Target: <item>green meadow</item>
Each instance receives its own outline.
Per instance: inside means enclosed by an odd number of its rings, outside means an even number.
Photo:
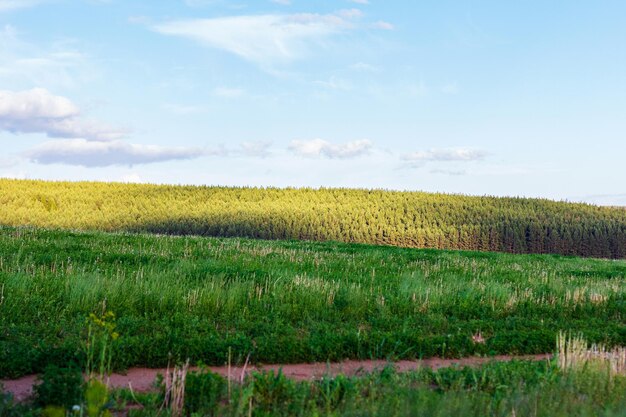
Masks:
[[[314,416],[623,416],[626,408],[625,350],[626,342],[626,259],[626,210],[528,199],[509,199],[369,190],[223,188],[0,180],[0,341],[0,378],[7,379],[34,373],[41,375],[31,400],[17,404],[8,393],[0,393],[0,417],[49,416]],[[474,368],[455,368],[397,373],[393,368],[354,377],[339,376],[298,382],[276,373],[258,372],[232,383],[205,370],[186,373],[183,394],[172,394],[172,379],[156,381],[153,392],[144,393],[106,388],[106,373],[140,366],[231,365],[339,361],[346,359],[381,359],[386,360],[558,353],[553,361],[493,363]],[[587,342],[617,350],[589,357]],[[557,344],[558,335],[582,338],[571,345]]]
[[[554,352],[557,332],[581,333],[590,342],[626,346],[626,261],[567,257],[555,255],[518,255],[497,253],[416,249],[329,242],[273,241],[244,239],[49,230],[0,227],[0,377],[5,378],[43,371],[50,364],[84,363],[85,317],[106,310],[115,313],[119,338],[113,345],[113,369],[135,366],[160,367],[190,359],[192,363],[225,364],[230,354],[233,363],[243,363],[247,356],[253,363],[289,363],[360,358],[406,359],[501,354],[524,354]]]

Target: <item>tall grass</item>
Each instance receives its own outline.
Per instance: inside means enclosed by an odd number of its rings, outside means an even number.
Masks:
[[[291,381],[279,372],[256,373],[234,387],[234,401],[227,401],[224,383],[218,383],[220,376],[204,372],[194,375],[195,386],[188,394],[184,409],[188,415],[215,416],[454,416],[548,417],[597,416],[612,417],[623,416],[626,409],[626,377],[622,375],[607,377],[606,373],[588,369],[564,372],[551,362],[538,363],[515,361],[508,363],[492,363],[476,368],[446,368],[435,371],[424,369],[399,375],[391,367],[369,375],[352,378],[341,376],[312,381],[298,382]],[[146,398],[142,404],[144,408],[133,415],[138,416],[156,416],[158,408]],[[209,397],[212,401],[201,401]]]
[[[416,358],[434,356],[456,357],[477,354],[523,354],[552,352],[558,330],[581,332],[591,342],[607,346],[626,345],[626,262],[539,255],[519,255],[421,250],[350,244],[69,232],[0,227],[0,284],[3,300],[0,304],[0,378],[41,371],[48,363],[86,362],[81,346],[84,317],[98,312],[103,302],[116,316],[116,331],[125,336],[115,343],[112,367],[161,366],[189,359],[210,364],[225,364],[231,350],[233,363],[242,363],[247,356],[256,363],[340,360],[347,358]]]
[[[559,367],[565,370],[574,370],[578,371],[590,368],[594,370],[606,371],[610,376],[619,375],[626,375],[626,347],[619,346],[609,349],[602,345],[595,344],[589,345],[582,335],[568,336],[563,332],[559,332],[557,339],[557,355]]]

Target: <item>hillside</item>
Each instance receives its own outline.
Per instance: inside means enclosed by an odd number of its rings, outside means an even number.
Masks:
[[[144,366],[157,367],[188,359],[214,365],[226,364],[230,351],[234,362],[241,364],[249,354],[252,363],[291,363],[351,359],[407,359],[495,354],[529,354],[553,352],[558,331],[581,333],[591,342],[626,346],[626,285],[626,262],[553,256],[422,250],[330,242],[294,242],[257,240],[49,231],[26,228],[0,228],[0,378],[42,371],[49,364],[84,363],[83,343],[87,315],[107,310],[115,313],[120,336],[115,347],[114,367]]]
[[[493,251],[517,253],[550,253],[591,257],[626,258],[626,210],[536,199],[480,197],[380,190],[240,188],[181,186],[80,182],[51,182],[1,179],[0,184],[0,224],[13,226],[26,225],[50,228],[114,231],[148,232],[168,234],[189,234],[222,237],[245,237],[271,239],[330,240],[400,246],[405,247]]]

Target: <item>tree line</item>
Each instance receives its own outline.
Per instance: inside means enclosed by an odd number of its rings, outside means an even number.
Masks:
[[[86,182],[58,182],[0,179],[0,224],[15,226],[28,225],[50,228],[204,235],[222,237],[248,237],[266,239],[330,240],[422,248],[473,250],[519,253],[548,253],[609,258],[626,258],[626,210],[621,208],[523,198],[479,197],[418,192],[352,189],[268,188],[188,186]]]

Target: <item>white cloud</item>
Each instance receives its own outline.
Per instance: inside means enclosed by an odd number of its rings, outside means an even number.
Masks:
[[[3,91],[0,90],[0,117],[19,120],[26,119],[36,119],[40,118],[51,119],[61,119],[78,116],[80,110],[67,98],[50,94],[46,89],[34,89],[19,92]]]
[[[232,157],[265,158],[271,155],[270,149],[273,143],[266,141],[245,141],[239,144],[239,148],[229,149],[223,146],[208,149],[196,147],[171,147],[128,143],[119,140],[104,142],[90,141],[82,139],[62,139],[45,142],[21,154],[25,158],[31,162],[45,165],[52,164],[60,164],[89,167],[124,166],[130,166],[176,160],[188,160],[207,156]],[[4,161],[0,159],[0,169]]]
[[[384,21],[378,21],[374,23],[371,26],[376,29],[387,30],[392,30],[395,28],[394,25],[388,22]]]
[[[431,149],[427,151],[419,151],[403,155],[402,160],[409,162],[424,162],[435,161],[444,162],[459,161],[464,162],[482,160],[487,156],[487,152],[480,150],[465,148],[444,148],[442,149]]]
[[[14,133],[43,133],[50,137],[69,138],[82,138],[100,141],[113,140],[125,136],[126,132],[103,125],[95,122],[82,119],[78,107],[67,98],[60,96],[56,96],[44,89],[37,88],[29,90],[13,92],[0,90],[0,130],[8,131]]]
[[[339,10],[336,14],[347,19],[354,19],[359,18],[363,16],[363,12],[361,10],[354,8],[350,9],[347,9]]]
[[[291,0],[271,0],[272,3],[274,3],[287,6],[287,5],[291,5]]]
[[[121,141],[98,142],[81,139],[62,139],[45,142],[23,153],[23,156],[33,162],[41,164],[58,164],[75,165],[89,167],[102,167],[114,165],[132,165],[153,163],[174,160],[186,160],[208,155],[215,155],[220,154],[221,150],[206,150],[198,148],[176,147],[166,147],[151,145],[132,144]]]
[[[373,145],[371,141],[366,139],[353,141],[340,144],[334,144],[322,139],[314,139],[310,140],[293,140],[290,144],[288,148],[291,152],[299,156],[304,157],[313,158],[317,157],[338,158],[342,159],[358,157],[369,153]]]
[[[154,26],[152,29],[162,34],[187,38],[213,48],[224,50],[264,67],[269,67],[276,63],[287,63],[302,58],[308,54],[312,46],[319,44],[327,37],[352,28],[351,18],[356,17],[354,12],[343,11],[333,14],[249,15],[204,19],[191,19],[172,21]]]

